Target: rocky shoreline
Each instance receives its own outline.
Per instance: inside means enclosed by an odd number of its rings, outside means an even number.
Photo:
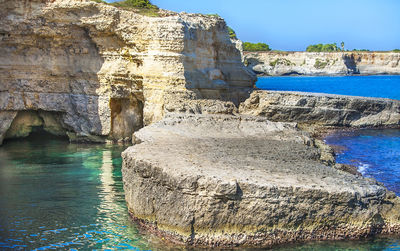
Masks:
[[[353,239],[382,234],[400,234],[400,199],[377,182],[348,172],[347,168],[336,164],[331,148],[311,135],[320,128],[335,127],[399,126],[400,122],[400,101],[345,96],[264,91],[254,90],[255,74],[243,65],[238,41],[231,41],[225,21],[219,17],[197,14],[173,13],[160,17],[146,17],[131,11],[88,0],[63,0],[1,1],[3,5],[0,11],[0,143],[6,138],[25,137],[37,126],[52,134],[68,136],[71,141],[108,142],[131,141],[135,144],[123,153],[123,178],[126,199],[131,216],[145,227],[167,238],[187,245],[216,247],[247,246],[268,247],[272,245],[299,241]]]
[[[267,247],[278,244],[301,241],[357,239],[380,234],[398,234],[400,229],[400,200],[376,181],[342,171],[335,168],[335,163],[326,161],[326,156],[332,157],[322,144],[297,128],[295,123],[271,122],[265,119],[251,116],[170,114],[163,120],[140,130],[135,134],[140,143],[127,149],[123,154],[123,176],[128,207],[135,220],[158,234],[182,244],[198,246],[230,247],[235,246],[258,246]]]
[[[295,75],[318,76],[334,76],[351,75],[355,74],[360,75],[400,75],[400,53],[390,52],[244,52],[244,61],[248,68],[252,70],[260,76],[282,76]]]
[[[400,199],[374,180],[364,178],[354,167],[335,163],[334,150],[315,136],[327,130],[388,127],[398,128],[400,124],[400,101],[394,100],[310,93],[267,91],[253,91],[248,99],[237,108],[223,113],[207,109],[210,113],[167,113],[165,119],[135,132],[135,140],[138,144],[123,152],[123,174],[128,208],[134,220],[146,229],[175,243],[201,247],[229,247],[242,246],[271,247],[279,244],[317,240],[334,240],[357,239],[380,235],[399,235],[400,225]],[[144,199],[141,193],[147,194]]]

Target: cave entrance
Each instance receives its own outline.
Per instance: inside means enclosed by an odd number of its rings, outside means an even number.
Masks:
[[[56,140],[57,141],[64,141],[69,144],[69,139],[67,135],[56,135],[52,134],[45,130],[42,126],[37,126],[39,127],[32,127],[32,131],[29,135],[25,137],[7,138],[4,140],[3,144],[7,144],[9,142],[15,142],[22,141],[26,142],[26,141],[35,143],[39,143],[44,145],[50,141]]]
[[[53,139],[68,140],[67,131],[63,126],[62,119],[62,113],[57,112],[37,111],[20,111],[14,119],[6,133],[4,138],[5,142],[11,140],[16,140],[43,141]]]

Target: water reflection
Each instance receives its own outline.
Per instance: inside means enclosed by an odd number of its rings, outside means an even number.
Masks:
[[[125,147],[97,145],[79,145],[57,140],[44,141],[38,140],[10,141],[0,148],[0,249],[28,249],[32,250],[67,249],[148,249],[148,241],[140,235],[134,224],[130,221],[124,200],[121,172],[121,160],[120,153]]]
[[[55,140],[45,141],[41,138],[37,140],[11,141],[0,147],[0,250],[48,250],[52,249],[77,250],[103,250],[107,249],[146,250],[189,250],[184,247],[161,244],[157,238],[150,240],[151,236],[141,234],[129,218],[124,198],[121,169],[122,160],[120,154],[125,147],[114,146],[70,144],[65,141]],[[356,242],[329,242],[287,246],[276,250],[358,250],[399,248],[399,243],[395,240],[379,240]]]

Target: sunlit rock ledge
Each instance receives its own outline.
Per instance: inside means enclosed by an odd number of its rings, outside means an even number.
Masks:
[[[399,125],[399,110],[397,101],[253,91],[256,76],[241,63],[240,43],[230,40],[225,22],[221,18],[199,14],[171,13],[162,17],[145,17],[133,12],[86,0],[20,0],[14,1],[0,0],[0,144],[4,138],[25,137],[37,126],[55,135],[67,135],[71,141],[106,142],[132,139],[137,144],[124,152],[123,175],[127,203],[132,216],[145,227],[182,243],[204,246],[224,246],[247,245],[264,246],[301,240],[348,239],[383,233],[399,233],[399,199],[375,181],[337,170],[332,153],[328,147],[297,128],[297,123],[346,126]]]
[[[123,175],[125,195],[129,210],[134,219],[146,228],[179,243],[200,246],[266,246],[297,241],[354,239],[381,234],[400,234],[400,200],[376,181],[340,171],[322,162],[323,154],[317,143],[304,132],[297,129],[295,123],[271,122],[263,118],[250,116],[169,114],[166,118],[135,133],[136,145],[127,149],[123,154]]]
[[[383,98],[377,98],[350,96],[329,94],[283,91],[262,91],[258,90],[252,92],[249,98],[244,102],[240,104],[239,110],[241,114],[265,117],[272,121],[295,122],[308,125],[346,127],[352,127],[356,128],[367,127],[400,127],[400,101]]]

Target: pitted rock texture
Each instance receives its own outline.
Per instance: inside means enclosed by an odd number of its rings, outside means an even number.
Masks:
[[[340,126],[363,127],[392,126],[395,127],[400,126],[400,101],[381,98],[373,98],[349,96],[295,92],[273,91],[254,91],[248,99],[239,106],[240,113],[255,116],[261,116],[273,121],[295,122],[325,126]]]
[[[180,100],[169,100],[172,94],[180,93],[181,97],[190,97],[193,104],[195,99],[212,98],[221,99],[236,105],[246,98],[255,81],[255,77],[241,62],[240,52],[230,40],[225,22],[220,18],[201,15],[166,12],[165,17],[148,17],[89,0],[57,0],[53,1],[39,0],[20,0],[14,1],[0,0],[0,117],[3,122],[0,131],[0,138],[3,138],[9,122],[15,114],[24,111],[47,112],[58,125],[60,134],[67,134],[71,140],[85,140],[96,141],[129,139],[133,132],[145,125],[161,119],[167,111],[165,110],[166,102],[184,102]],[[42,124],[46,124],[46,120],[39,116]],[[20,127],[17,123],[12,127]]]
[[[400,74],[400,53],[388,52],[300,52],[244,52],[244,61],[248,67],[257,73],[263,75],[275,76],[288,75],[334,75],[357,74],[371,75],[384,74]]]
[[[380,233],[400,233],[400,200],[375,181],[346,173],[320,163],[320,153],[308,136],[295,128],[295,124],[271,122],[261,118],[221,115],[170,115],[163,120],[134,133],[140,143],[127,149],[123,154],[123,177],[125,194],[130,212],[135,219],[146,227],[175,241],[187,244],[201,246],[270,246],[275,244],[307,240],[347,239],[364,237]]]

